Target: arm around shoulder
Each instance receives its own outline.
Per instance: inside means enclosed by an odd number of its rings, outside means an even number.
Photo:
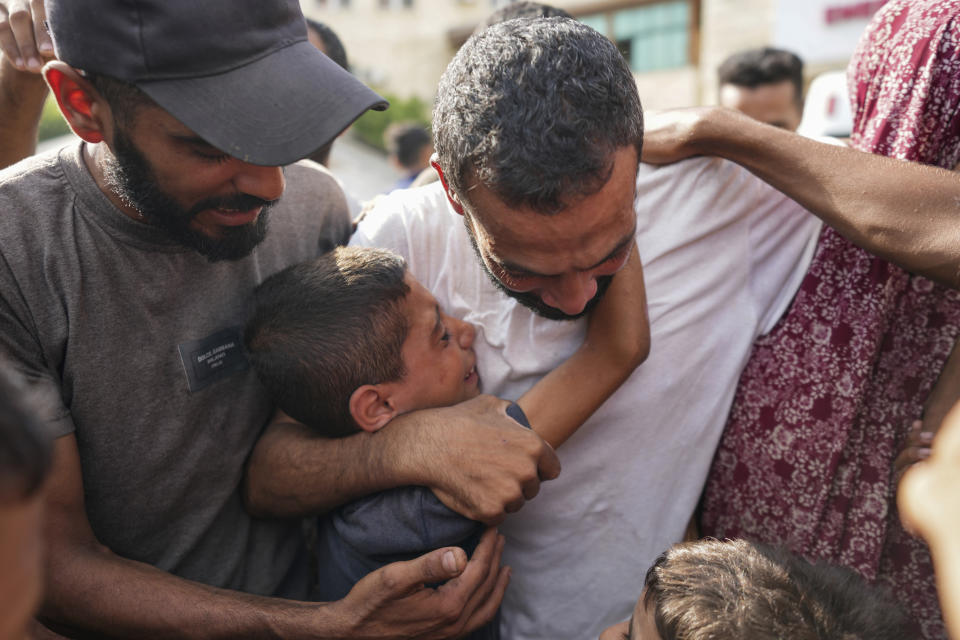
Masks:
[[[451,509],[469,518],[492,524],[499,522],[509,512],[515,511],[538,492],[540,482],[558,476],[560,468],[555,452],[539,436],[518,425],[504,413],[508,403],[487,395],[454,406],[413,412],[396,417],[387,429],[332,440],[313,435],[305,426],[278,412],[249,458],[245,483],[248,506],[254,514],[288,517],[322,513],[351,500],[397,486],[414,485],[428,486]]]
[[[731,110],[714,107],[669,111],[651,115],[646,122],[643,159],[652,163],[672,162],[691,155],[717,155],[736,162],[793,199],[858,246],[900,266],[955,288],[960,287],[960,225],[956,224],[960,186],[954,172],[826,144],[758,122]]]

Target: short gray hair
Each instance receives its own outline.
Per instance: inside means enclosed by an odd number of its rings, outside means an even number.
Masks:
[[[643,117],[635,82],[626,61],[612,42],[591,28],[571,19],[557,17],[541,19],[517,19],[497,24],[469,38],[441,77],[433,119],[436,151],[449,187],[464,199],[468,181],[478,180],[510,206],[527,206],[546,214],[555,213],[566,207],[570,198],[596,192],[607,182],[613,166],[613,153],[622,146],[633,145],[639,154],[642,145]]]

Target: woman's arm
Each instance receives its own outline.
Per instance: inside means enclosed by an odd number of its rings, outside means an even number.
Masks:
[[[530,421],[532,428],[548,443],[555,448],[564,443],[619,387],[646,358],[651,346],[641,259],[634,244],[626,266],[617,273],[604,297],[590,315],[584,343],[570,358],[543,378],[517,401]]]
[[[738,163],[808,209],[855,244],[906,269],[952,287],[960,286],[960,179],[950,171],[821,143],[753,120],[734,111],[718,108],[694,108],[654,113],[647,119],[642,160],[662,164],[697,155],[717,155]]]

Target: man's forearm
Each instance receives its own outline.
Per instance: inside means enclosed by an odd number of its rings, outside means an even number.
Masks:
[[[857,245],[905,268],[953,287],[960,286],[960,182],[952,172],[821,143],[752,120],[741,114],[721,109],[707,109],[684,138],[688,154],[717,155],[738,163],[801,204]]]
[[[5,56],[0,56],[0,168],[8,166],[33,154],[36,148],[38,128],[42,113],[43,105],[48,92],[47,85],[40,74],[16,70]]]
[[[351,500],[393,487],[417,483],[415,478],[407,474],[400,445],[391,446],[392,438],[410,418],[400,415],[389,428],[375,434],[359,433],[345,438],[333,439],[316,436],[304,425],[284,419],[275,420],[258,442],[248,464],[245,486],[248,510],[255,515],[277,517],[294,517],[325,512]]]
[[[121,558],[105,550],[86,548],[57,549],[55,545],[50,555],[48,588],[41,618],[51,628],[70,637],[165,638],[235,638],[239,637],[330,638],[349,637],[347,622],[338,612],[337,603],[307,603],[262,597],[216,588],[179,578],[148,565]]]
[[[538,493],[540,482],[558,476],[561,467],[554,451],[536,433],[522,427],[504,413],[508,402],[483,395],[455,406],[422,410],[399,416],[375,434],[360,433],[339,439],[327,439],[314,435],[308,428],[281,415],[270,424],[250,456],[244,483],[248,509],[257,516],[290,517],[321,513],[348,501],[386,489],[408,485],[428,486],[449,508],[469,518],[494,525],[503,519],[505,513],[515,511]]]

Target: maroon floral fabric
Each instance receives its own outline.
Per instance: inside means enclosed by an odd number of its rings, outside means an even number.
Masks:
[[[892,465],[960,333],[960,294],[902,270],[855,247],[830,228],[824,228],[809,270],[790,308],[771,333],[759,340],[745,369],[705,489],[701,525],[702,535],[745,538],[783,543],[798,553],[851,567],[870,580],[889,587],[917,621],[925,639],[945,639],[928,549],[901,528],[895,506]],[[861,150],[953,169],[960,158],[960,0],[893,0],[878,12],[861,40],[847,72],[855,122],[851,145]],[[904,211],[904,215],[922,215],[921,211]]]

